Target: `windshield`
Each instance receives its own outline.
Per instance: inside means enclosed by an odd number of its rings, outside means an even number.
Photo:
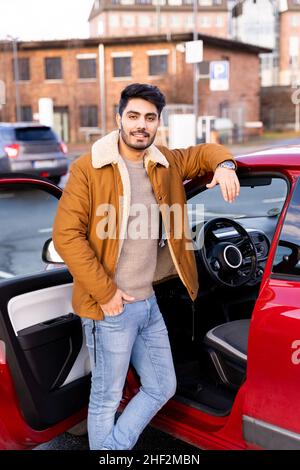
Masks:
[[[226,217],[236,219],[264,217],[271,217],[278,216],[280,213],[287,195],[287,184],[285,180],[277,177],[265,179],[265,185],[263,178],[261,181],[257,178],[257,184],[253,179],[253,186],[243,186],[243,181],[241,178],[241,185],[240,194],[233,203],[230,204],[223,199],[219,185],[213,188],[196,195],[188,200],[188,206],[189,217],[193,216],[193,221],[202,215],[202,219],[208,220],[215,217]]]
[[[57,141],[57,138],[55,134],[50,127],[29,127],[27,128],[19,128],[15,130],[16,136],[16,140],[19,141],[53,141],[53,140]]]

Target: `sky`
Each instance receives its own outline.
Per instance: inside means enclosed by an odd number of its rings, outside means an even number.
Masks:
[[[93,0],[0,0],[0,39],[5,39],[7,35],[15,37],[21,40],[52,39],[89,37],[88,17],[93,4]]]

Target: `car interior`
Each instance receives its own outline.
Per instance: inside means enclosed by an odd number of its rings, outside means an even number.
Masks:
[[[230,204],[223,201],[219,187],[202,191],[193,182],[195,194],[188,197],[190,221],[194,236],[195,250],[200,286],[198,297],[193,304],[179,277],[155,286],[156,295],[168,329],[178,382],[176,399],[217,416],[229,413],[238,390],[246,378],[248,336],[251,316],[258,294],[270,246],[288,191],[288,181],[281,176],[268,174],[262,175],[249,174],[240,176],[241,193],[234,203]]]
[[[158,302],[168,328],[178,382],[176,399],[216,416],[223,416],[229,413],[238,390],[245,379],[247,368],[247,344],[250,320],[259,289],[271,242],[289,190],[289,182],[281,173],[250,173],[246,171],[239,174],[241,186],[240,194],[232,205],[223,200],[219,186],[207,190],[202,180],[192,180],[185,185],[187,196],[188,212],[201,288],[196,299],[193,303],[179,277],[174,277],[154,286]],[[0,339],[6,346],[6,355],[22,413],[27,423],[35,429],[41,430],[61,421],[84,407],[88,401],[90,381],[90,364],[80,318],[72,312],[72,277],[64,264],[56,265],[56,258],[48,258],[43,250],[43,271],[24,276],[20,273],[0,281]],[[40,197],[37,190],[46,190],[37,177],[33,188],[28,181],[0,206],[0,216],[7,219],[15,204],[19,204],[21,213],[26,213],[27,197],[35,197],[37,207],[41,208],[37,218],[50,211],[55,212],[56,197],[50,195],[51,188],[47,187],[48,197]],[[29,229],[26,217],[20,217],[18,224],[19,232],[2,230],[1,245],[7,248],[15,237]],[[40,231],[33,241],[28,235],[31,250],[37,245],[39,259],[42,254],[37,241],[45,243],[45,233]],[[0,185],[0,190],[12,193],[13,186]],[[16,258],[20,259],[21,251]]]

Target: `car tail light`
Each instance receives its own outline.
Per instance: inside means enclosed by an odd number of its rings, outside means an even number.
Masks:
[[[18,156],[20,148],[19,144],[12,144],[10,145],[6,145],[4,148],[5,151],[9,158],[16,158]]]
[[[6,349],[4,341],[0,340],[0,364],[5,364],[6,362]]]
[[[67,154],[68,150],[67,146],[64,142],[60,142],[60,147],[61,151],[65,154]]]

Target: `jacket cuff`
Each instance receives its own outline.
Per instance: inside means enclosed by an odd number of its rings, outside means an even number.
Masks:
[[[117,290],[117,286],[112,280],[111,286],[110,288],[106,288],[105,291],[105,295],[97,296],[97,299],[95,296],[95,300],[101,305],[108,303],[113,297],[115,294]]]

